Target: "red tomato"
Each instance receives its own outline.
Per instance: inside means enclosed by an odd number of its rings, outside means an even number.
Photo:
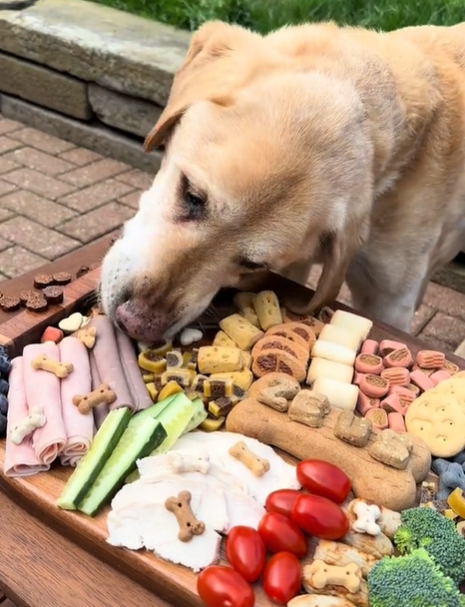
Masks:
[[[298,558],[302,558],[306,555],[308,547],[306,538],[297,525],[289,518],[279,513],[273,512],[264,514],[258,526],[258,531],[264,542],[268,550],[273,553],[280,552],[289,552],[293,554]]]
[[[263,576],[263,587],[266,594],[273,602],[281,605],[285,605],[298,594],[301,586],[301,567],[299,561],[296,556],[288,552],[280,552],[273,555],[268,562],[265,568]]]
[[[302,493],[295,489],[282,489],[280,490],[276,490],[269,494],[266,500],[265,507],[268,512],[277,512],[286,516],[289,517],[293,506],[297,498]]]
[[[226,555],[227,559],[233,568],[237,571],[249,582],[254,582],[258,580],[262,573],[266,562],[266,549],[264,541],[258,532],[251,527],[243,526],[234,526],[229,532],[226,539]]]
[[[296,468],[297,479],[302,486],[311,493],[325,497],[337,503],[343,503],[350,491],[351,487],[350,480],[342,470],[328,462],[322,460],[312,459],[299,462]]]
[[[197,577],[197,591],[200,597],[207,607],[253,607],[255,602],[255,597],[252,588],[238,572],[231,568],[217,565],[205,568]]]
[[[322,539],[331,540],[336,540],[342,538],[349,531],[349,522],[347,516],[339,506],[330,500],[322,496],[307,494],[302,494],[296,501],[292,510],[291,519],[304,531],[309,534]]]

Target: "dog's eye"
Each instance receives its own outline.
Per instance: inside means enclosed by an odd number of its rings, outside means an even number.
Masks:
[[[254,262],[248,259],[241,259],[240,261],[240,265],[245,269],[249,271],[253,271],[266,270],[268,269],[268,265],[265,263],[260,263]]]
[[[180,193],[183,207],[181,213],[181,218],[183,221],[198,220],[202,219],[205,212],[206,202],[207,199],[205,195],[196,188],[185,175],[182,175],[180,183]]]
[[[189,191],[185,192],[185,200],[188,210],[189,216],[198,217],[203,210],[205,203],[204,199],[197,195]]]

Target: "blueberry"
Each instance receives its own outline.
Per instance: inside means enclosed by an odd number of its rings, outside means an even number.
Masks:
[[[7,419],[5,416],[5,415],[0,414],[0,438],[4,438],[6,437],[7,423]]]
[[[3,349],[1,349],[0,352],[0,373],[5,376],[9,374],[10,368],[10,359],[9,357]]]
[[[0,415],[6,415],[8,411],[8,401],[7,397],[3,394],[0,394]]]
[[[0,378],[0,394],[2,394],[7,395],[9,388],[9,382],[2,378]]]

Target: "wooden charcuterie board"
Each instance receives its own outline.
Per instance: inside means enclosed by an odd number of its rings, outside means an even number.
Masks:
[[[57,465],[51,471],[26,478],[7,478],[2,474],[5,451],[4,441],[0,441],[0,489],[25,510],[83,549],[107,563],[174,607],[202,607],[202,603],[197,595],[195,587],[196,577],[190,570],[156,558],[153,554],[145,551],[137,552],[113,547],[106,543],[106,516],[108,509],[94,519],[76,513],[60,510],[54,505],[72,471]],[[45,326],[56,323],[66,315],[79,308],[91,295],[97,285],[99,273],[97,268],[66,287],[64,305],[51,308],[44,315],[21,312],[0,325],[0,341],[9,345],[12,356],[19,354],[26,343],[38,340]],[[375,339],[395,339],[405,343],[415,352],[424,346],[418,339],[376,322],[369,336]],[[270,286],[279,294],[288,293],[293,290],[301,291],[305,288],[275,275]],[[232,298],[230,293],[224,292],[217,299],[216,308],[219,319],[232,311]],[[272,607],[271,602],[266,598],[261,589],[257,587],[256,598],[256,607]],[[465,360],[454,356],[447,357],[465,370]],[[334,308],[350,309],[337,303]],[[212,321],[210,317],[204,320],[211,325]]]

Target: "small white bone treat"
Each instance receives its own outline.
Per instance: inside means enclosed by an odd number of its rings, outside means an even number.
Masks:
[[[181,333],[180,337],[180,341],[181,345],[186,346],[190,345],[197,342],[201,341],[203,337],[203,334],[201,330],[194,328],[185,328]]]
[[[318,377],[314,382],[312,388],[315,392],[325,395],[328,399],[331,406],[346,410],[354,411],[358,400],[359,390],[356,385],[344,383],[340,381],[326,377]]]
[[[287,603],[287,607],[354,607],[354,603],[343,598],[326,595],[315,595],[308,594],[296,596]]]
[[[358,350],[361,344],[361,339],[357,334],[337,325],[326,324],[322,329],[318,338],[318,340],[334,343],[344,346],[352,350]]]
[[[354,373],[354,369],[353,366],[340,363],[324,359],[325,358],[313,357],[307,373],[306,382],[310,386],[318,377],[327,377],[347,384],[351,384]]]
[[[167,461],[172,471],[177,474],[182,473],[195,472],[199,472],[206,475],[210,469],[210,456],[206,453],[193,454],[191,453],[183,453],[174,451],[167,453]]]
[[[84,321],[84,317],[81,313],[77,312],[72,314],[68,317],[64,319],[59,322],[58,327],[65,333],[71,334],[75,332],[80,329]]]
[[[10,433],[10,438],[13,443],[19,446],[27,436],[28,436],[37,428],[43,427],[46,423],[46,419],[41,408],[39,407],[34,407],[26,418],[12,429]]]
[[[374,536],[381,534],[381,529],[377,522],[381,515],[381,509],[375,504],[368,504],[360,499],[349,505],[349,510],[356,516],[356,520],[352,524],[352,529],[358,533],[363,533]]]
[[[329,324],[332,325],[341,327],[357,335],[362,341],[366,339],[373,325],[373,321],[346,311],[341,310],[337,310],[332,317]]]
[[[354,365],[356,356],[356,351],[345,346],[331,342],[322,340],[320,336],[313,346],[311,353],[312,357],[321,358],[349,366]]]

